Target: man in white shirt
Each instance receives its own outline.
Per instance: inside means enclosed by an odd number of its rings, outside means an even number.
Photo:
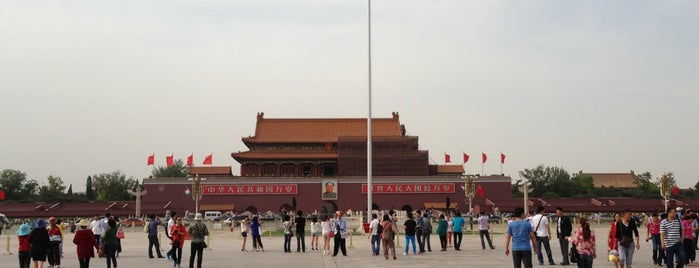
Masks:
[[[479,232],[482,248],[483,249],[485,249],[485,246],[484,235],[487,239],[488,244],[490,248],[491,249],[495,249],[493,245],[492,244],[489,232],[489,216],[486,215],[484,211],[480,211],[480,217],[478,218],[479,228]]]
[[[93,221],[91,221],[90,226],[96,240],[97,240],[98,244],[101,243],[101,236],[104,230],[102,226],[101,221],[99,215],[95,215]]]
[[[377,255],[378,256],[380,252],[380,244],[381,240],[380,237],[380,233],[378,233],[379,221],[376,213],[372,213],[372,220],[369,225],[370,229],[371,237],[370,236],[371,242],[371,246],[373,255]]]
[[[549,239],[551,236],[551,232],[548,218],[542,214],[544,214],[544,206],[539,206],[536,210],[536,215],[532,217],[531,222],[532,229],[534,230],[536,236],[537,244],[536,249],[539,265],[544,265],[543,254],[541,250],[542,242],[547,254],[548,261],[550,265],[556,265],[552,257],[552,254],[550,246]]]

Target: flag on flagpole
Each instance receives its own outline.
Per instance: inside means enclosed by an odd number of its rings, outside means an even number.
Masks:
[[[505,163],[506,155],[501,152],[501,157],[500,155],[501,160],[501,164],[504,164]]]
[[[147,165],[154,165],[155,155],[153,154],[147,157]]]
[[[482,163],[486,163],[487,159],[487,155],[484,153],[482,153]]]
[[[203,162],[203,165],[212,165],[212,154],[208,154],[210,155],[206,156]]]
[[[464,153],[463,154],[463,162],[464,164],[468,162],[470,158],[470,156],[468,154]]]
[[[171,154],[170,156],[166,156],[166,166],[169,167],[173,165],[173,161],[174,155]]]
[[[477,187],[476,191],[476,195],[480,196],[478,197],[482,197],[486,194],[485,193],[481,185],[479,184]]]
[[[193,154],[191,154],[191,155],[187,157],[187,165],[189,166],[193,166]]]
[[[445,163],[451,163],[451,159],[449,154],[445,153]]]

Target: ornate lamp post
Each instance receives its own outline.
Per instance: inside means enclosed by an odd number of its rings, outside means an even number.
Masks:
[[[528,198],[529,193],[531,193],[533,189],[529,187],[529,183],[527,180],[523,180],[523,185],[519,187],[519,190],[523,192],[524,195],[523,200],[523,205],[525,216],[528,216],[529,214],[529,199],[528,201],[529,197]]]
[[[206,178],[200,178],[198,174],[196,174],[195,178],[188,178],[189,181],[192,181],[192,190],[191,194],[192,198],[195,202],[195,214],[198,213],[199,209],[199,202],[201,199],[203,195],[203,189],[201,184],[201,180],[202,181],[206,180]]]
[[[135,217],[140,218],[141,216],[141,198],[142,196],[147,194],[147,190],[142,190],[141,184],[137,182],[137,186],[136,191],[129,189],[127,191],[129,194],[136,197],[136,206]]]
[[[465,196],[468,200],[469,208],[469,212],[473,211],[472,210],[472,201],[475,195],[474,179],[478,176],[477,175],[473,175],[469,174],[470,175],[464,175],[463,178],[465,180],[465,184],[463,188],[464,190]]]
[[[671,173],[669,174],[665,174],[658,178],[658,182],[660,190],[660,193],[663,198],[664,203],[665,211],[667,211],[669,200],[670,194],[671,196],[673,185],[674,177]]]

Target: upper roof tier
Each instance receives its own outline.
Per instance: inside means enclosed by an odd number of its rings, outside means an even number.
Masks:
[[[352,136],[363,137],[367,137],[367,118],[329,119],[270,119],[264,118],[264,113],[258,113],[255,134],[254,136],[243,138],[243,142],[248,143],[336,143],[339,137],[347,137]],[[400,125],[398,113],[394,112],[392,118],[372,118],[372,136],[404,136]]]

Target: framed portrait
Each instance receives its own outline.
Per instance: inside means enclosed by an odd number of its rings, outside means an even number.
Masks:
[[[322,180],[321,191],[321,199],[324,200],[337,200],[338,198],[338,187],[337,180]]]

